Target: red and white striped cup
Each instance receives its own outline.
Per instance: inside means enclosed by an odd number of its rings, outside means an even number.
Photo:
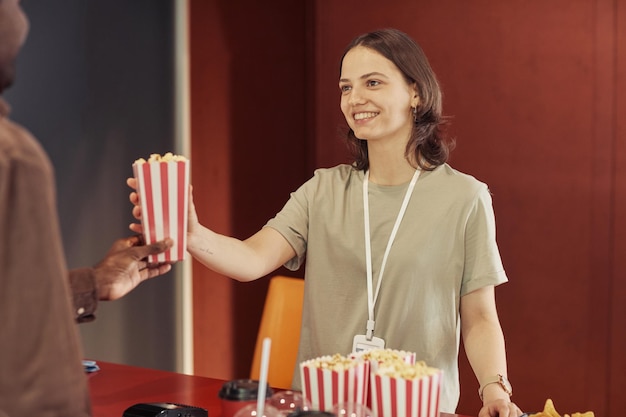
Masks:
[[[158,161],[152,162],[136,161],[133,165],[133,170],[137,183],[137,192],[139,196],[142,213],[142,223],[144,239],[147,245],[168,238],[174,239],[174,246],[167,251],[156,255],[150,255],[147,260],[151,263],[174,262],[182,260],[186,257],[187,224],[188,216],[189,160],[180,160]]]
[[[407,379],[375,374],[371,380],[372,409],[378,417],[438,417],[443,372],[439,370],[433,374],[413,379]]]
[[[385,364],[385,357],[389,360],[400,360],[409,365],[415,365],[416,361],[416,353],[401,350],[387,349],[375,349],[368,351],[363,351],[350,354],[350,357],[369,361],[370,367],[370,375],[372,378],[380,366]],[[372,401],[373,395],[371,391],[374,389],[373,383],[370,383],[370,391],[366,402],[367,407],[372,408]]]
[[[340,370],[336,370],[318,367],[318,359],[314,359],[300,363],[302,389],[303,395],[311,404],[311,408],[315,410],[326,411],[331,411],[334,405],[344,403],[350,403],[365,404],[367,399],[369,380],[369,362],[354,360],[354,365]]]

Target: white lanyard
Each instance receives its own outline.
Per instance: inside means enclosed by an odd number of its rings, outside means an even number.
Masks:
[[[375,324],[374,317],[374,309],[379,293],[386,263],[392,245],[407,207],[415,185],[421,171],[417,169],[414,174],[406,192],[402,205],[398,214],[386,247],[379,273],[375,296],[372,291],[373,283],[371,245],[369,211],[368,184],[369,170],[364,173],[363,188],[364,220],[366,257],[367,279],[368,303],[368,319],[366,328],[367,332],[366,336],[368,341],[372,339]]]

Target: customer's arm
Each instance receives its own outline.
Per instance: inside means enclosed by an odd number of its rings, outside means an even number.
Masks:
[[[94,275],[92,268],[83,268],[69,271],[69,281],[71,293],[73,299],[74,313],[75,320],[80,323],[91,321],[95,319],[95,313],[98,303],[98,293]]]
[[[139,236],[131,237],[117,240],[106,254],[105,258],[92,268],[84,268],[69,271],[69,282],[73,300],[75,320],[80,323],[91,321],[95,318],[94,314],[99,300],[115,300],[124,296],[145,280],[164,274],[171,269],[171,264],[148,264],[145,259],[148,255],[160,253],[170,248],[174,242],[169,239],[149,245],[142,245]]]

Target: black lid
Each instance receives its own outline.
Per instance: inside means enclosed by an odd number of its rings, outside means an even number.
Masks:
[[[223,384],[218,394],[219,398],[237,401],[241,401],[256,400],[258,396],[259,384],[259,380],[243,379],[232,380]],[[267,384],[266,391],[266,398],[269,398],[273,393],[271,388]]]
[[[286,417],[337,417],[336,415],[330,412],[314,410],[297,410],[287,415],[289,416]]]

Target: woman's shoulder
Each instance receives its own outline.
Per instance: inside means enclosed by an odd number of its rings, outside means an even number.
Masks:
[[[428,176],[435,187],[451,187],[459,191],[464,191],[471,194],[475,194],[480,191],[484,191],[488,190],[487,184],[472,175],[465,173],[454,168],[450,164],[444,163],[431,172]]]
[[[317,168],[314,172],[313,178],[321,182],[340,182],[344,183],[351,179],[354,175],[358,175],[359,171],[355,169],[352,165],[344,164],[340,164],[335,166],[327,168]]]
[[[363,174],[350,165],[342,164],[327,168],[319,168],[315,169],[313,174],[298,190],[310,195],[322,195],[326,196],[329,194],[342,192],[353,183],[363,176]]]

